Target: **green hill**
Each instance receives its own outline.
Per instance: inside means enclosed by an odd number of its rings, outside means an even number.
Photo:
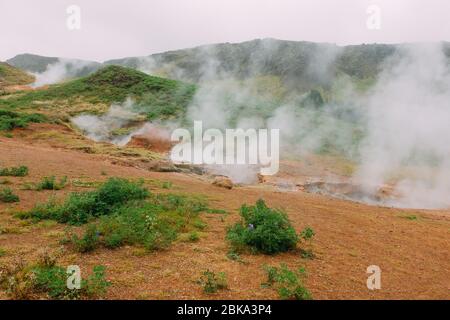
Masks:
[[[65,72],[65,78],[68,79],[86,76],[96,71],[103,66],[102,64],[97,62],[77,59],[62,58],[54,57],[48,57],[31,54],[21,54],[7,60],[7,63],[20,69],[33,73],[42,73],[48,70],[51,66],[55,65],[59,68],[63,67]]]
[[[13,85],[24,85],[32,83],[34,81],[34,77],[21,70],[14,67],[4,62],[0,62],[0,88]]]
[[[166,118],[179,115],[186,107],[195,92],[195,86],[172,80],[151,76],[139,71],[119,66],[106,66],[90,76],[54,85],[47,88],[18,94],[0,100],[0,108],[11,109],[36,109],[51,113],[58,111],[74,114],[87,111],[99,112],[106,111],[111,103],[120,103],[129,97],[136,101],[136,104],[140,106],[141,111],[147,113],[149,118]]]

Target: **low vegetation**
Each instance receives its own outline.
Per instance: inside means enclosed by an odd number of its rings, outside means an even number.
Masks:
[[[46,117],[40,114],[32,113],[33,114],[20,113],[7,110],[3,109],[0,109],[0,131],[10,131],[16,128],[26,128],[29,123],[40,123],[46,121]]]
[[[111,178],[95,190],[70,194],[63,203],[59,203],[54,199],[39,205],[27,212],[23,212],[18,215],[21,219],[46,220],[53,220],[72,225],[81,225],[89,223],[82,234],[70,234],[65,242],[71,243],[78,252],[89,252],[101,246],[112,249],[127,245],[138,245],[143,247],[147,250],[156,250],[166,248],[182,234],[184,239],[193,242],[200,240],[199,232],[207,226],[198,215],[209,210],[204,200],[196,197],[174,194],[151,194],[143,185],[142,181],[134,182],[118,178]]]
[[[7,203],[11,203],[18,202],[20,201],[19,197],[15,194],[13,192],[10,188],[2,188],[0,191],[0,202]]]
[[[208,270],[207,270],[202,273],[202,275],[200,279],[196,282],[203,287],[203,292],[208,294],[215,293],[219,290],[227,289],[228,287],[226,275],[224,272],[220,272],[216,273],[212,271]]]
[[[281,299],[298,300],[311,300],[312,296],[308,289],[304,287],[303,281],[306,271],[302,268],[298,269],[297,271],[291,270],[285,264],[281,264],[279,268],[271,266],[265,266],[265,270],[267,275],[267,282],[262,284],[265,287],[273,288],[277,290],[279,295]]]
[[[67,177],[64,177],[57,181],[55,176],[51,176],[49,177],[44,177],[42,181],[37,185],[37,190],[60,190],[64,188],[66,186],[67,182]]]
[[[203,202],[184,196],[169,194],[163,194],[157,195],[151,194],[146,201],[134,201],[118,208],[110,215],[101,217],[98,221],[88,226],[82,237],[75,235],[71,236],[71,241],[77,251],[84,252],[92,251],[100,246],[112,249],[127,245],[136,245],[143,246],[147,251],[165,249],[182,234],[187,234],[189,241],[198,241],[199,235],[195,232],[204,228],[204,224],[199,217],[199,213],[207,209]]]
[[[0,169],[0,176],[10,176],[23,177],[27,175],[28,175],[28,167],[24,166],[18,166],[20,167],[1,168]]]
[[[105,279],[105,267],[101,266],[95,266],[91,275],[85,279],[82,279],[80,289],[69,289],[67,285],[68,274],[65,268],[57,265],[55,258],[45,255],[40,257],[38,262],[31,264],[26,264],[22,261],[10,266],[3,266],[0,273],[0,286],[12,299],[32,299],[42,297],[44,294],[47,298],[54,299],[90,299],[103,297],[111,283]]]
[[[141,183],[132,182],[125,179],[117,178],[111,178],[97,189],[92,191],[73,193],[68,197],[64,203],[60,204],[51,199],[48,203],[38,205],[30,211],[18,215],[22,218],[31,218],[35,220],[55,220],[61,223],[65,223],[73,225],[82,225],[98,217],[111,214],[117,208],[132,200],[145,199],[150,193],[143,187]]]
[[[240,251],[248,249],[254,252],[260,252],[266,254],[274,254],[291,250],[295,248],[299,238],[291,224],[285,212],[267,207],[264,201],[261,199],[257,201],[255,206],[251,206],[243,205],[240,210],[242,220],[228,229],[227,237],[235,251]]]

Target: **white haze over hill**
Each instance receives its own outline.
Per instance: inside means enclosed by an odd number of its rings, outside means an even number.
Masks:
[[[376,85],[373,89],[367,103],[369,110],[368,134],[362,145],[361,152],[361,164],[355,178],[371,191],[374,186],[388,182],[390,178],[397,178],[396,190],[402,197],[391,205],[406,207],[435,208],[450,206],[450,74],[449,65],[439,45],[431,44],[423,45],[405,46],[402,51],[388,62]]]
[[[269,128],[280,129],[281,156],[301,156],[327,148],[331,145],[347,158],[357,163],[357,169],[352,179],[354,184],[360,186],[364,194],[370,195],[373,200],[380,187],[387,184],[394,188],[392,193],[399,196],[375,204],[414,208],[441,208],[450,206],[450,76],[449,63],[443,52],[441,44],[402,45],[393,56],[386,61],[373,87],[367,91],[358,90],[348,76],[335,76],[329,68],[340,52],[330,50],[314,57],[308,64],[308,73],[314,74],[316,78],[333,79],[332,87],[324,105],[319,108],[309,105],[301,107],[308,95],[283,91],[283,85],[276,77],[264,76],[249,80],[236,80],[220,68],[220,64],[208,47],[203,47],[200,86],[187,110],[187,120],[202,120],[205,128]],[[107,114],[101,117],[85,116],[78,117],[73,121],[94,139],[101,140],[110,135],[112,130],[124,125],[114,114],[121,108],[127,110],[127,104],[121,107],[113,106]],[[256,169],[245,165],[209,167],[212,172],[229,176],[236,182],[255,182]],[[151,57],[141,58],[139,69],[151,74],[159,73],[161,66]],[[171,74],[178,74],[177,78],[183,78],[185,70],[170,70]],[[361,130],[363,139],[355,143],[355,130]],[[343,120],[335,115],[344,112],[353,115]],[[252,67],[256,73],[262,66],[253,62]],[[270,41],[266,53],[259,52],[254,55],[271,54]],[[170,127],[182,125],[171,122]],[[362,196],[359,200],[369,202]]]
[[[57,62],[48,65],[45,71],[40,73],[30,73],[35,76],[35,81],[32,85],[32,87],[40,87],[45,85],[54,84],[74,77],[80,72],[84,69],[92,67],[92,62],[80,60],[73,59],[59,58]]]

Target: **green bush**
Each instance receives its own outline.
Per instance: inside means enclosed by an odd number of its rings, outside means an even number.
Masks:
[[[75,235],[72,239],[75,249],[81,252],[85,252],[93,250],[100,245],[112,249],[120,247],[124,245],[140,245],[150,251],[167,248],[177,237],[179,233],[192,231],[190,240],[195,241],[199,235],[194,233],[199,224],[199,214],[201,210],[206,210],[203,203],[184,196],[169,194],[164,195],[150,195],[148,201],[134,201],[118,208],[111,214],[107,216],[102,216],[97,223],[89,225],[85,232],[83,237],[79,238]]]
[[[0,131],[9,131],[15,128],[25,128],[30,122],[35,123],[43,122],[47,119],[43,115],[39,114],[24,114],[11,111],[2,109],[0,109]]]
[[[12,190],[9,188],[2,188],[4,189],[0,190],[0,202],[9,203],[19,202],[20,200],[18,196],[14,194]]]
[[[64,177],[59,180],[59,182],[56,181],[56,177],[55,176],[52,176],[48,177],[44,177],[41,182],[37,183],[36,190],[40,191],[43,190],[60,190],[62,189],[66,186],[67,182],[67,177]]]
[[[27,175],[28,173],[28,167],[24,166],[19,166],[21,167],[16,167],[6,168],[0,169],[0,176],[12,176],[23,177]]]
[[[260,199],[255,206],[249,206],[243,205],[240,210],[242,221],[229,228],[227,234],[227,238],[235,249],[239,251],[248,248],[252,249],[253,251],[260,252],[267,254],[274,254],[287,251],[295,248],[298,241],[298,237],[294,229],[291,225],[284,211],[272,209],[267,207],[264,201]]]
[[[142,183],[137,183],[118,178],[111,178],[97,189],[98,190],[70,194],[63,204],[57,204],[53,201],[43,205],[38,205],[30,211],[19,216],[23,218],[32,218],[37,220],[48,219],[56,220],[61,223],[66,223],[74,225],[79,225],[84,224],[95,218],[105,215],[109,215],[117,208],[132,200],[145,199],[149,194],[148,190],[142,186]]]
[[[276,288],[278,292],[281,299],[309,300],[313,299],[310,293],[304,286],[302,280],[305,275],[305,269],[300,269],[297,271],[293,271],[288,268],[285,264],[281,264],[280,268],[268,266],[264,267],[268,278],[267,282],[262,284],[263,286]]]
[[[33,291],[45,293],[52,299],[69,299],[90,298],[99,297],[106,293],[107,288],[111,285],[105,278],[105,267],[101,266],[95,266],[93,270],[93,274],[86,279],[82,280],[80,289],[67,289],[67,281],[68,275],[65,269],[62,267],[54,265],[55,266],[38,266],[32,269],[33,277]]]
[[[202,273],[202,274],[201,278],[196,282],[203,287],[204,294],[205,293],[215,293],[219,290],[225,289],[228,287],[227,283],[226,274],[223,272],[216,273],[212,271],[207,270]]]

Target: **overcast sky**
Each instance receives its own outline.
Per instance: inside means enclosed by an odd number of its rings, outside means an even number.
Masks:
[[[0,61],[24,52],[53,56],[80,58],[100,61],[128,56],[137,56],[211,43],[226,42],[238,42],[265,37],[293,40],[303,40],[341,44],[384,43],[450,40],[450,0],[252,0],[0,0],[0,40]],[[68,16],[66,10],[69,5],[77,5],[81,10],[81,30],[69,30],[66,24]],[[370,5],[377,5],[381,10],[381,24],[379,30],[370,30],[366,24],[369,15],[365,12]]]

